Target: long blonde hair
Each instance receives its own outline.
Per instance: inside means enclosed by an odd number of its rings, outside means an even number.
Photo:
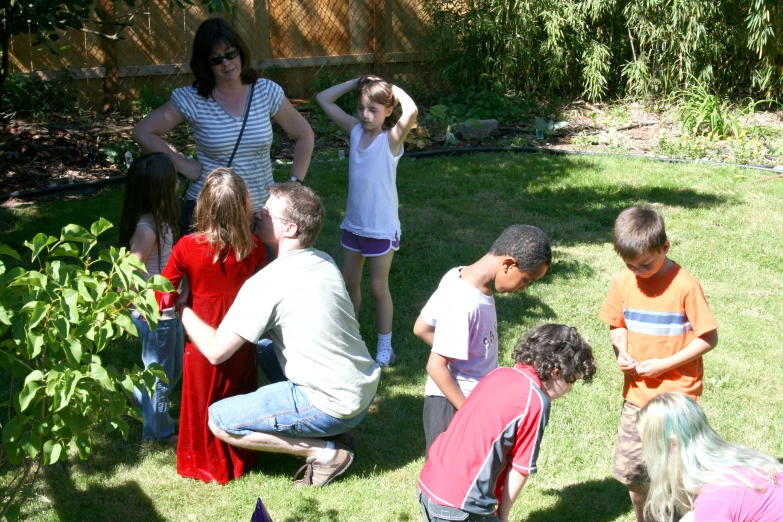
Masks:
[[[198,234],[206,240],[214,250],[213,263],[226,259],[232,247],[238,262],[248,256],[255,247],[250,227],[252,216],[252,207],[248,190],[244,180],[229,168],[221,167],[210,172],[198,197],[195,215]]]
[[[644,510],[645,518],[659,522],[669,522],[674,512],[682,513],[692,510],[695,499],[705,485],[724,485],[735,486],[740,484],[761,492],[770,484],[777,484],[776,475],[783,472],[783,465],[772,457],[745,446],[724,441],[709,424],[703,411],[693,399],[682,393],[668,392],[657,396],[641,410],[637,422],[643,445],[643,457],[650,479],[650,489]],[[752,477],[768,483],[762,486],[755,485],[744,475],[734,469],[740,468]]]

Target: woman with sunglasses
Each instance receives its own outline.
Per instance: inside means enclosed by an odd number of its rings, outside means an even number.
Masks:
[[[295,142],[291,181],[302,181],[309,165],[314,143],[313,131],[308,123],[290,103],[280,86],[269,80],[261,78],[252,68],[249,47],[227,22],[218,18],[211,18],[202,23],[196,32],[190,64],[195,80],[192,86],[174,89],[170,100],[141,120],[134,129],[133,136],[144,152],[163,152],[173,160],[179,172],[190,180],[181,209],[180,230],[183,235],[191,231],[196,200],[208,173],[217,168],[229,166],[244,179],[250,192],[254,213],[260,211],[269,196],[267,187],[273,185],[270,151],[273,138],[272,121],[278,123]],[[162,136],[183,122],[187,122],[193,131],[198,159],[188,159],[171,149]]]

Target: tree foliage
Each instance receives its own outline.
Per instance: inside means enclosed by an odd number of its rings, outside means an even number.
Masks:
[[[159,275],[147,282],[142,276],[145,266],[123,248],[103,250],[95,258],[93,251],[99,235],[113,225],[101,218],[87,230],[77,225],[64,226],[59,239],[40,233],[24,245],[31,251],[28,267],[18,266],[9,270],[0,259],[0,367],[10,374],[11,393],[0,412],[3,421],[1,458],[19,469],[0,514],[9,518],[18,510],[20,490],[38,475],[41,466],[55,463],[69,450],[86,460],[91,452],[91,432],[96,429],[111,432],[117,430],[126,438],[129,428],[124,415],[141,420],[140,410],[129,406],[127,398],[132,395],[134,387],[152,389],[157,378],[167,379],[159,366],[146,370],[121,371],[103,362],[101,354],[112,340],[138,335],[130,316],[131,304],[146,317],[153,329],[159,317],[153,290],[172,291],[171,283]],[[20,253],[0,243],[0,254],[22,263]]]
[[[542,94],[582,94],[592,101],[620,93],[646,97],[668,95],[687,87],[694,78],[720,94],[760,94],[767,98],[779,98],[783,80],[783,3],[771,0],[730,0],[723,2],[704,0],[485,0],[429,0],[432,51],[444,65],[444,76],[453,88],[498,82],[513,91]]]
[[[46,46],[55,54],[58,50],[57,42],[64,31],[73,29],[97,35],[101,37],[116,40],[122,38],[121,33],[124,28],[131,26],[136,15],[147,0],[106,0],[99,2],[95,0],[3,0],[0,4],[0,97],[2,97],[4,84],[9,72],[9,53],[10,37],[21,34],[28,34],[32,36],[33,46]],[[169,0],[169,9],[183,8],[187,5],[203,4],[208,6],[210,12],[229,9],[230,5],[227,0]],[[129,14],[117,17],[111,14],[119,8],[131,8]]]

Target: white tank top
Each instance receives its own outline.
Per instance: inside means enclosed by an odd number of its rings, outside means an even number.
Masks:
[[[158,250],[157,243],[153,248],[146,262],[147,272],[146,280],[155,275],[159,275],[165,267],[169,259],[173,245],[173,235],[169,227],[165,227],[163,231],[163,237],[159,238],[160,242],[160,250]],[[142,217],[137,223],[137,225],[144,225],[150,227],[154,232],[155,228],[154,222],[149,217]]]

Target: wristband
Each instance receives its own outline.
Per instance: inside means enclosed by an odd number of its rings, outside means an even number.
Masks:
[[[291,176],[289,179],[290,182],[295,182],[297,183],[302,184],[302,180],[294,176]]]

